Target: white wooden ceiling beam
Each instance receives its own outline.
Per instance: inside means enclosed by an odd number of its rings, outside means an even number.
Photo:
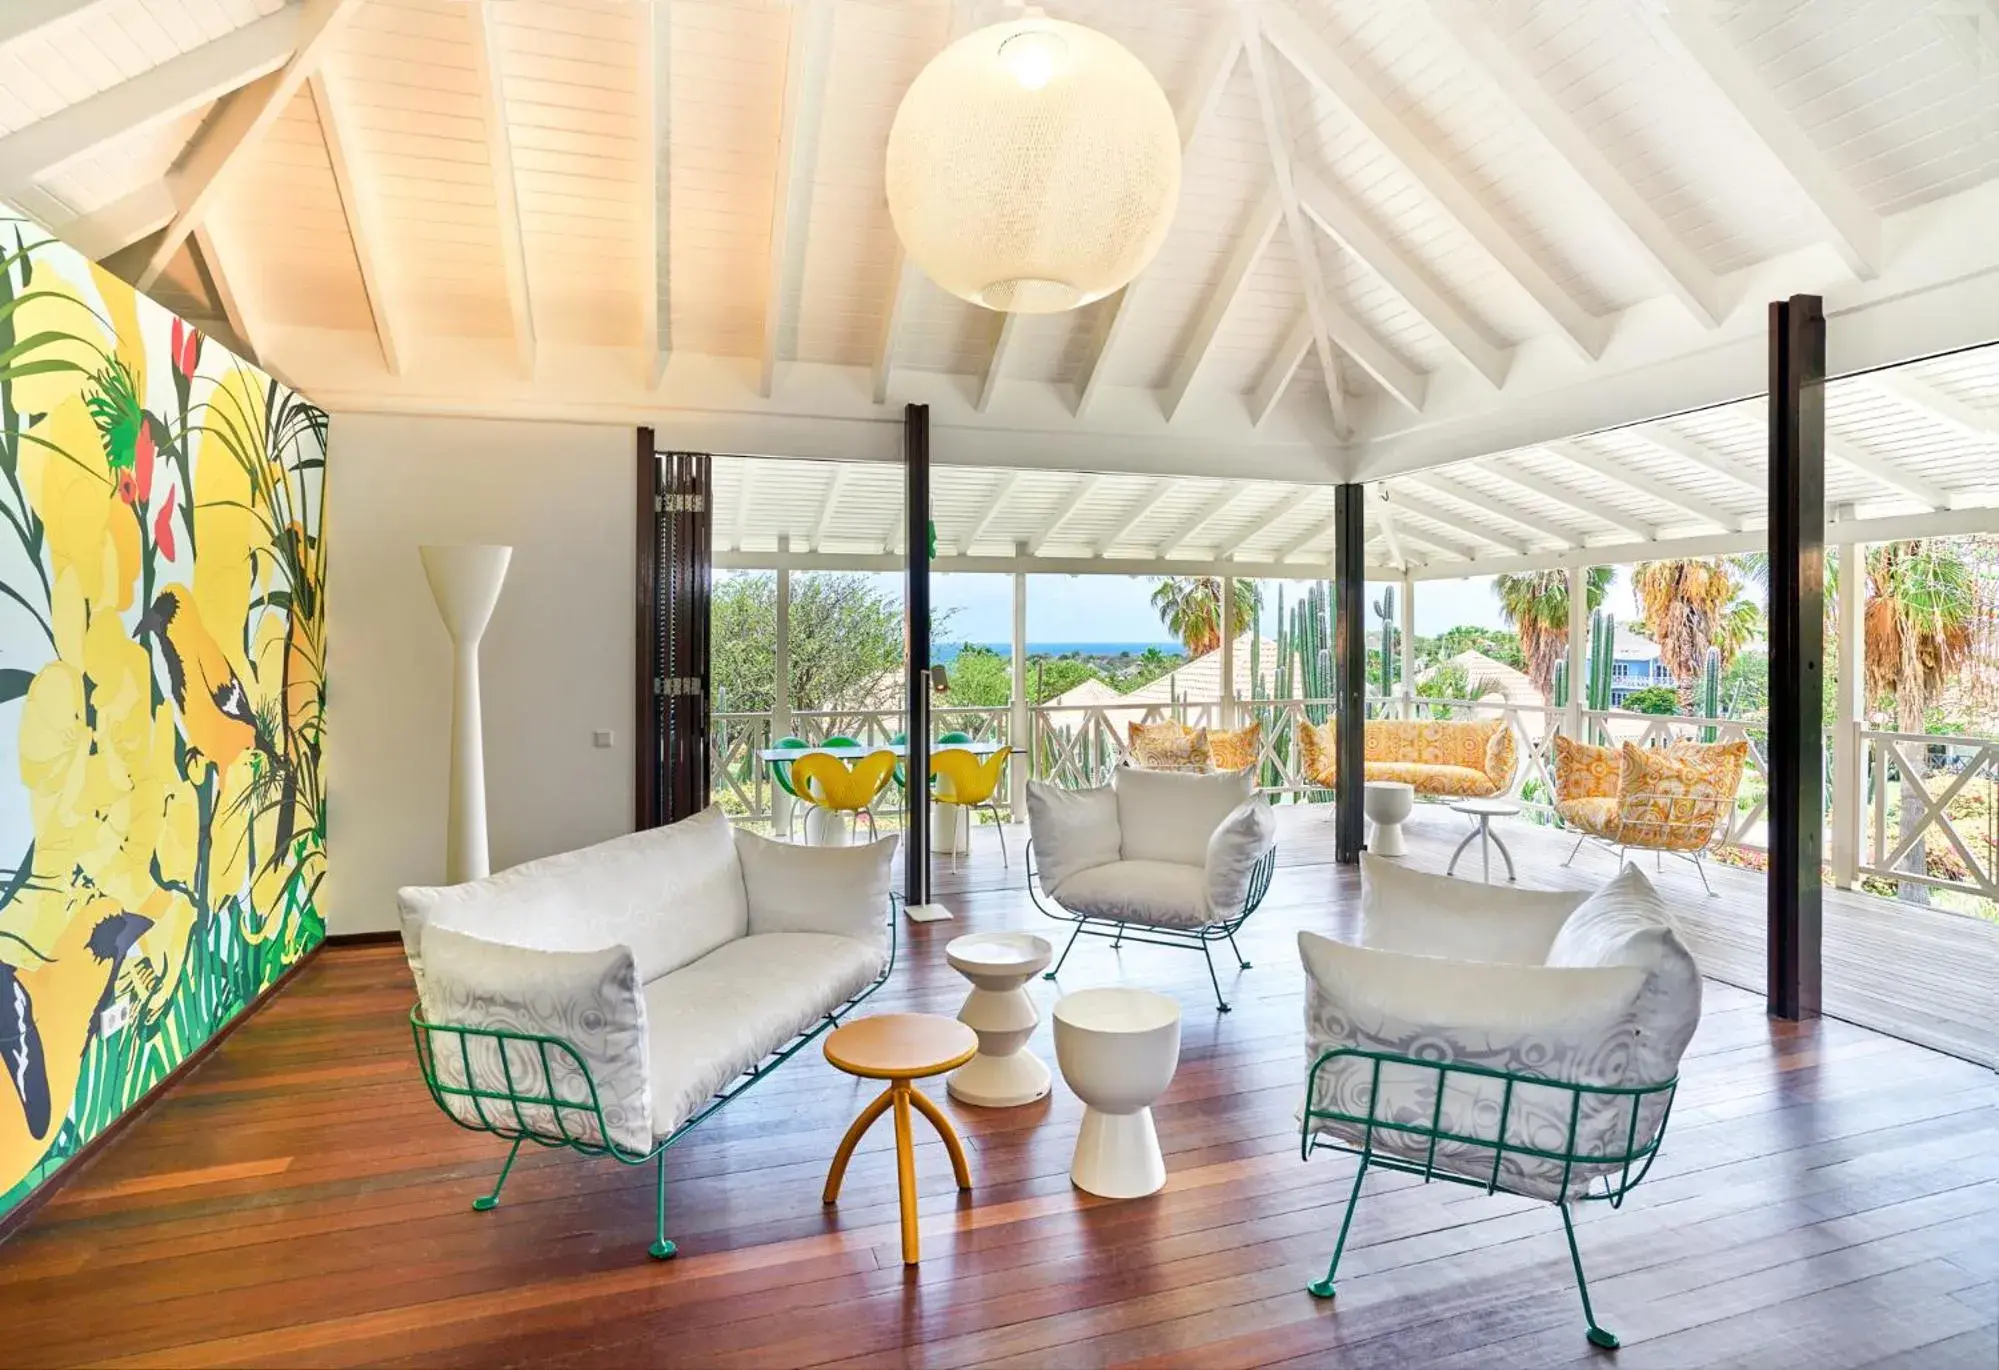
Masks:
[[[1300,492],[1297,486],[1284,486],[1268,506],[1250,518],[1238,532],[1229,536],[1213,548],[1212,555],[1219,559],[1231,559],[1240,548],[1254,537],[1268,529],[1273,516],[1281,516],[1287,507],[1296,502]]]
[[[1634,249],[1652,265],[1661,282],[1697,322],[1708,328],[1718,327],[1722,319],[1717,278],[1600,149],[1584,127],[1555,100],[1483,17],[1488,7],[1459,0],[1431,0],[1440,28],[1460,45],[1473,68],[1481,72],[1501,95],[1528,120],[1548,146],[1568,165],[1623,230]]]
[[[656,391],[663,382],[672,347],[671,322],[671,98],[672,6],[653,3],[645,7],[645,42],[639,65],[642,118],[651,140],[639,150],[641,165],[638,203],[644,244],[641,271],[641,345],[648,388]]]
[[[786,302],[803,269],[808,217],[833,20],[831,0],[803,0],[791,8],[787,45],[787,59],[770,228],[759,393],[764,399],[772,396],[779,351],[787,316]]]
[[[1430,326],[1449,348],[1495,388],[1503,386],[1513,355],[1489,340],[1472,319],[1432,283],[1427,273],[1307,168],[1295,172],[1302,206],[1314,221],[1380,279]]]
[[[1267,151],[1311,331],[1312,344],[1325,380],[1336,435],[1345,441],[1352,434],[1339,367],[1332,349],[1329,312],[1322,271],[1301,211],[1291,164],[1292,140],[1284,108],[1277,91],[1256,9],[1246,3],[1240,10],[1247,62],[1254,82]]]
[[[1018,471],[1009,473],[997,482],[975,523],[958,542],[959,555],[968,555],[970,549],[999,515],[1007,510],[1022,480]]]
[[[1636,10],[1665,50],[1688,69],[1701,74],[1797,186],[1820,219],[1834,247],[1857,277],[1871,281],[1879,272],[1882,249],[1881,219],[1851,187],[1714,21],[1707,0],[1671,0],[1668,5],[1639,5]]]
[[[1254,205],[1241,235],[1236,240],[1223,271],[1203,303],[1191,335],[1176,362],[1161,400],[1162,409],[1169,423],[1175,417],[1206,361],[1236,299],[1282,222],[1283,210],[1280,195],[1273,183]]]
[[[1744,526],[1742,519],[1702,498],[1634,470],[1619,460],[1584,447],[1575,442],[1566,440],[1543,444],[1543,449],[1567,461],[1670,507],[1678,509],[1697,519],[1714,525],[1728,532],[1741,532]]]
[[[1169,559],[1210,521],[1224,512],[1247,493],[1252,487],[1246,484],[1233,484],[1215,492],[1158,544],[1153,555],[1160,559]]]
[[[178,209],[134,282],[140,290],[150,289],[202,219],[226,180],[230,168],[243,163],[293,99],[343,25],[359,9],[361,0],[307,0],[301,5],[295,47],[284,67],[231,94],[210,116],[167,177]]]
[[[1507,521],[1556,541],[1567,549],[1585,545],[1582,535],[1542,513],[1524,508],[1465,484],[1440,471],[1427,471],[1400,480],[1415,480],[1423,487],[1487,511]]]
[[[1398,529],[1394,509],[1387,498],[1385,487],[1377,482],[1366,487],[1367,496],[1363,508],[1364,517],[1371,517],[1380,531],[1392,561],[1399,565],[1406,565],[1408,559]]]
[[[1093,474],[1085,478],[1059,499],[1056,509],[1026,541],[1029,556],[1038,555],[1046,544],[1073,515],[1088,505],[1095,493],[1102,485],[1104,476]]]
[[[1097,544],[1094,554],[1105,557],[1117,542],[1128,534],[1170,495],[1175,487],[1173,482],[1161,479],[1152,482],[1112,529]]]
[[[1250,410],[1253,427],[1260,427],[1272,410],[1311,351],[1313,344],[1313,331],[1309,315],[1301,312],[1257,383],[1250,399]]]
[[[498,230],[515,345],[523,370],[531,377],[536,369],[538,347],[507,109],[507,102],[497,43],[496,15],[490,0],[469,0],[468,15],[475,83],[482,91],[486,143],[495,198]]]
[[[1933,419],[1962,430],[1974,437],[1988,442],[1999,437],[1999,412],[1975,406],[1947,394],[1903,368],[1875,372],[1859,378],[1863,385]],[[1994,15],[1993,28],[1999,31],[1999,15]]]
[[[836,520],[841,499],[853,468],[844,462],[834,465],[826,487],[820,499],[819,516],[811,534],[808,551],[817,552],[821,550],[824,538],[831,530]]]
[[[0,192],[12,193],[42,173],[133,130],[196,110],[283,67],[298,42],[302,9],[295,6],[281,10],[192,49],[0,139]]]
[[[193,247],[200,259],[200,265],[212,288],[216,305],[223,318],[256,363],[265,364],[261,319],[238,289],[230,274],[230,257],[217,245],[218,230],[215,221],[206,221],[192,231]]]
[[[1835,437],[1828,432],[1825,439],[1825,456],[1860,472],[1872,480],[1924,505],[1933,511],[1948,511],[1951,506],[1950,496],[1942,487],[1875,452]]]
[[[152,181],[140,186],[117,200],[84,216],[47,225],[66,243],[93,260],[101,261],[165,227],[172,219],[175,207],[171,192],[164,181]]]
[[[976,401],[976,410],[982,414],[989,411],[996,395],[999,382],[1003,377],[1016,346],[1019,333],[1027,316],[1016,312],[1007,312],[1002,315]]]
[[[1739,487],[1754,492],[1760,497],[1767,494],[1767,483],[1754,468],[1711,449],[1699,442],[1664,426],[1655,424],[1638,426],[1629,431],[1648,444]]]
[[[8,0],[0,10],[0,46],[52,29],[61,24],[82,18],[92,10],[106,4],[109,0]]]
[[[1384,493],[1389,504],[1399,510],[1406,510],[1432,522],[1465,534],[1515,555],[1526,555],[1529,549],[1527,543],[1472,521],[1418,495],[1400,482],[1389,487]]]
[[[1329,515],[1315,518],[1304,532],[1293,537],[1275,552],[1273,559],[1281,564],[1317,540],[1336,531],[1336,519]]]
[[[1405,522],[1399,526],[1398,534],[1406,546],[1420,546],[1444,552],[1462,561],[1475,562],[1480,559],[1479,548],[1426,528],[1417,528]],[[1423,561],[1415,564],[1430,564]]]
[[[1187,98],[1176,103],[1175,114],[1184,158],[1220,100],[1242,51],[1241,34],[1236,24],[1224,23],[1211,41],[1194,81],[1187,88]],[[1123,333],[1129,305],[1135,293],[1142,290],[1143,274],[1109,300],[1094,348],[1082,363],[1075,410],[1077,417],[1085,416],[1101,391],[1107,361]]]
[[[380,256],[377,251],[380,236],[376,202],[369,187],[361,183],[351,151],[353,144],[339,100],[322,68],[310,74],[307,87],[314,103],[325,148],[385,368],[391,376],[402,374],[401,352]]]
[[[1553,322],[1558,332],[1585,361],[1599,356],[1607,339],[1607,322],[1585,311],[1486,208],[1480,196],[1458,179],[1430,149],[1424,136],[1393,111],[1356,70],[1345,62],[1333,45],[1325,41],[1283,0],[1258,0],[1257,9],[1267,38],[1306,78],[1336,102],[1400,163],[1432,196],[1458,225],[1511,275]]]
[[[1483,468],[1525,490],[1621,529],[1644,541],[1658,540],[1658,528],[1626,510],[1574,489],[1567,484],[1546,478],[1536,473],[1508,466],[1488,465]]]

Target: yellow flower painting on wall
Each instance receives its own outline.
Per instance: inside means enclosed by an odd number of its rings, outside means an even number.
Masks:
[[[323,786],[324,556],[321,527],[327,418],[323,411],[0,205],[0,1075],[0,1216],[9,1210],[281,977],[324,936],[316,898],[325,867]]]

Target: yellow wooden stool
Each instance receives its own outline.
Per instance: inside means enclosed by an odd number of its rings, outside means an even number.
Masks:
[[[933,1101],[912,1086],[912,1080],[946,1073],[968,1062],[977,1052],[979,1041],[971,1029],[953,1018],[927,1014],[886,1014],[866,1017],[836,1029],[824,1039],[824,1056],[835,1068],[858,1077],[889,1080],[889,1088],[869,1104],[849,1127],[834,1157],[822,1196],[825,1204],[835,1203],[853,1150],[875,1120],[893,1106],[900,1199],[902,1251],[905,1264],[918,1262],[918,1228],[910,1110],[912,1106],[932,1122],[946,1145],[960,1190],[970,1190],[971,1184],[963,1148],[949,1120]]]

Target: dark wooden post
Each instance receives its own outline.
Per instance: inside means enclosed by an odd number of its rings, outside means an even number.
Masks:
[[[1336,721],[1335,858],[1341,864],[1357,864],[1363,844],[1363,809],[1366,658],[1365,654],[1364,487],[1354,482],[1337,486],[1335,510],[1335,578],[1334,591],[1335,717]]]
[[[928,407],[911,403],[905,407],[905,511],[907,660],[906,763],[908,813],[905,828],[905,902],[913,907],[931,903],[928,784],[930,745],[930,544],[929,539],[930,479]]]
[[[1768,461],[1771,679],[1785,685],[1771,692],[1769,734],[1769,870],[1767,882],[1768,1013],[1793,1020],[1818,1016],[1821,1002],[1823,796],[1824,386],[1826,362],[1826,326],[1820,296],[1802,295],[1770,304]]]
[[[635,474],[636,616],[634,667],[634,828],[639,831],[660,825],[663,739],[665,608],[660,591],[665,537],[662,516],[664,488],[653,429],[637,429]]]
[[[640,428],[637,437],[637,511],[634,827],[644,829],[690,817],[708,805],[710,793],[710,668],[709,627],[712,596],[711,456],[694,453],[657,453],[653,430]]]

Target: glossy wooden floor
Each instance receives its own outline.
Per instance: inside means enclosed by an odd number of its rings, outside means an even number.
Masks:
[[[643,1255],[652,1226],[649,1174],[561,1153],[524,1157],[495,1212],[470,1211],[498,1168],[503,1147],[449,1125],[421,1091],[403,1021],[411,986],[395,947],[332,949],[0,1250],[0,1363],[137,1365],[1094,1366],[1553,1366],[1606,1361],[1586,1345],[1558,1217],[1548,1207],[1390,1176],[1369,1179],[1336,1305],[1303,1293],[1329,1256],[1352,1171],[1345,1159],[1298,1160],[1294,1118],[1303,1073],[1296,929],[1352,930],[1355,878],[1315,860],[1320,846],[1286,818],[1288,859],[1243,942],[1255,969],[1223,975],[1236,1012],[1216,1015],[1198,955],[1082,944],[1062,976],[1064,989],[1122,980],[1172,990],[1186,1006],[1181,1068],[1157,1115],[1171,1180],[1158,1197],[1110,1204],[1078,1195],[1065,1176],[1081,1109],[1063,1088],[1039,1105],[990,1113],[944,1102],[970,1148],[975,1191],[958,1196],[940,1143],[917,1131],[924,1263],[901,1266],[890,1136],[878,1128],[857,1155],[837,1210],[821,1209],[818,1190],[841,1131],[874,1087],[833,1071],[813,1047],[671,1154],[670,1230],[683,1254],[663,1266]],[[1661,1162],[1622,1212],[1588,1211],[1578,1225],[1600,1319],[1625,1337],[1622,1366],[1991,1367],[1999,1356],[1999,1080],[1981,1067],[1839,1022],[1773,1025],[1752,995],[1714,983]],[[1045,926],[1021,894],[1019,859],[1003,874],[985,829],[966,873],[942,879],[955,922],[904,927],[900,964],[873,1006],[954,1012],[965,987],[943,962],[942,943],[965,930]],[[1033,1046],[1052,1059],[1046,1024]]]

